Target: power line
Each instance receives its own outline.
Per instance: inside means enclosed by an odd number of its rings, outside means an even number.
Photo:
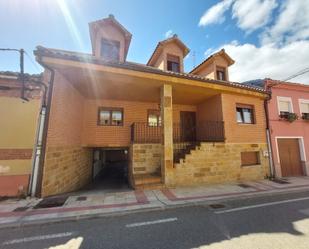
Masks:
[[[37,70],[41,71],[41,70],[38,66],[33,60],[27,52],[25,51],[26,56],[27,56],[31,63],[35,66]]]
[[[308,72],[309,72],[309,67],[304,69],[303,69],[292,75],[281,81],[287,81],[299,76],[304,74]]]

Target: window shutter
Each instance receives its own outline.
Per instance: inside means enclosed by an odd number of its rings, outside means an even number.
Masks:
[[[309,113],[309,103],[301,103],[301,113]]]
[[[284,101],[280,100],[279,103],[279,111],[285,112],[289,112],[291,111],[290,108],[290,102],[288,101]]]

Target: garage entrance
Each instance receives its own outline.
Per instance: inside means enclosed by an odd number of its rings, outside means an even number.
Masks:
[[[283,177],[294,176],[300,176],[304,175],[303,172],[301,159],[300,142],[298,138],[281,138],[277,140],[278,145],[278,149],[280,161],[282,175]]]
[[[107,148],[109,149],[101,148],[94,148],[93,151],[92,181],[92,182],[87,188],[87,190],[91,190],[107,192],[124,191],[129,190],[128,175],[128,163],[129,161],[128,148]]]

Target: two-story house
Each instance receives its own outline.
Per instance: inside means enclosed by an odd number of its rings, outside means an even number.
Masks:
[[[88,54],[54,49],[38,46],[35,51],[36,59],[45,69],[45,78],[49,84],[49,102],[43,140],[43,149],[35,178],[37,179],[36,191],[38,195],[45,196],[78,190],[93,180],[107,161],[112,162],[116,157],[127,162],[122,164],[126,169],[128,181],[133,188],[147,188],[167,186],[178,186],[261,179],[269,175],[269,165],[267,156],[266,129],[265,113],[263,104],[269,93],[262,89],[229,81],[228,69],[234,62],[224,50],[213,54],[190,72],[184,73],[183,60],[189,52],[188,48],[176,35],[158,43],[147,64],[142,64],[126,61],[132,35],[113,16],[109,17],[89,24],[92,52]]]
[[[298,176],[309,175],[309,166],[306,155],[309,155],[309,86],[302,84],[278,81],[268,79],[264,81],[264,88],[271,91],[272,98],[268,102],[268,114],[269,126],[274,168],[273,166],[274,175],[278,177]]]

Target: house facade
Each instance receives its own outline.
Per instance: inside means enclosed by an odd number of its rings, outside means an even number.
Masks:
[[[36,133],[42,94],[41,87],[33,82],[40,80],[41,76],[37,75],[26,75],[24,90],[24,95],[25,99],[21,99],[22,84],[18,73],[8,72],[0,72],[0,115],[1,115],[0,130],[0,196],[10,196],[27,195],[28,187],[31,173],[33,153],[33,149],[35,142],[35,137]]]
[[[189,73],[184,73],[183,60],[190,50],[176,35],[158,43],[147,64],[139,64],[126,60],[132,35],[112,16],[109,17],[89,24],[92,49],[92,55],[38,46],[35,52],[38,63],[45,67],[45,79],[49,78],[49,107],[44,136],[44,147],[39,166],[37,195],[46,196],[78,190],[91,181],[104,165],[105,161],[114,156],[124,158],[127,162],[128,179],[132,188],[147,188],[167,186],[179,186],[260,179],[269,176],[269,161],[267,156],[266,127],[264,101],[269,96],[266,90],[229,81],[228,67],[235,62],[222,50],[209,57]]]
[[[309,165],[307,161],[307,156],[309,152],[309,127],[308,123],[309,117],[309,87],[305,85],[301,84],[278,81],[267,79],[264,84],[267,89],[271,90],[272,97],[268,102],[269,123],[274,169],[275,176],[279,177],[300,176],[309,175]]]

